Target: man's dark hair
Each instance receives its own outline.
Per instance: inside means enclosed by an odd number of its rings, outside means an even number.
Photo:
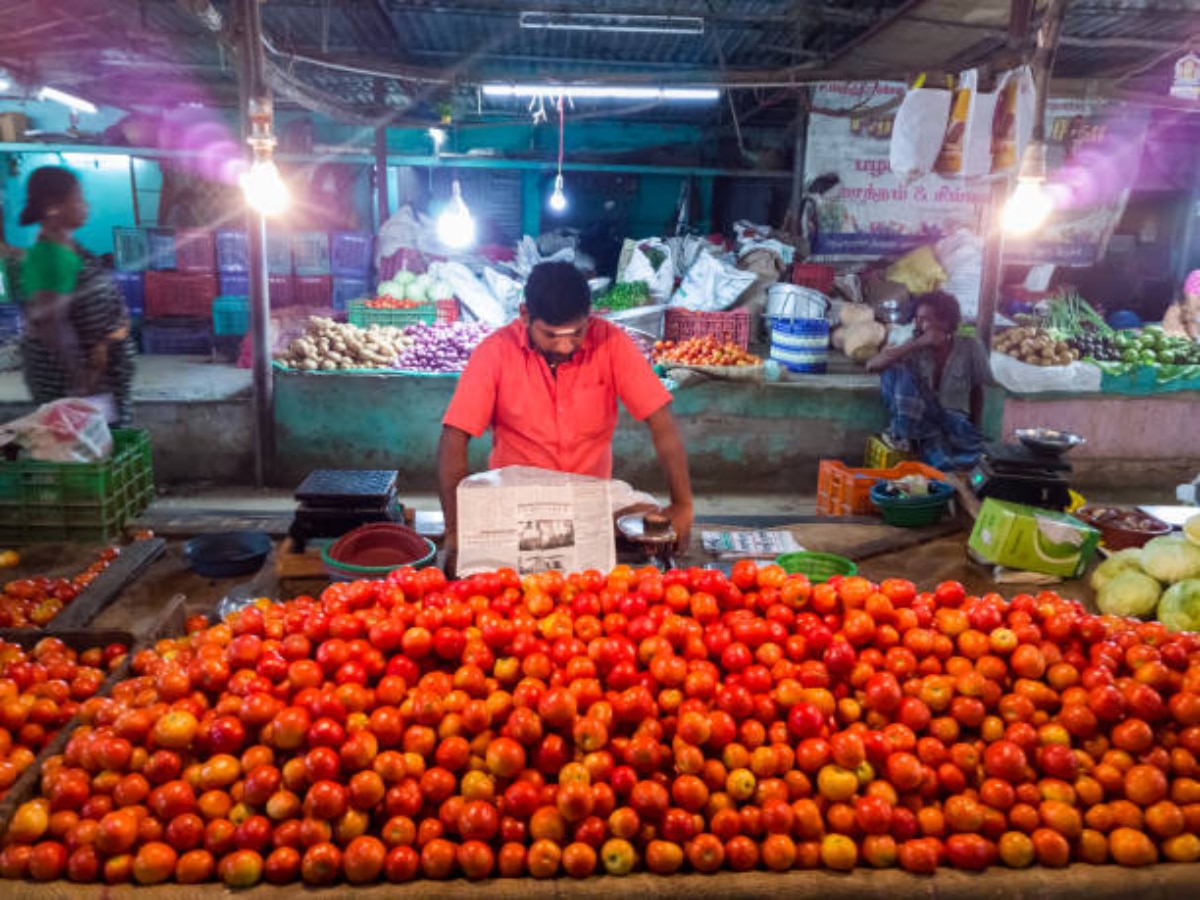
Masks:
[[[588,315],[591,307],[590,289],[584,276],[573,264],[566,262],[544,262],[534,267],[526,283],[524,291],[526,310],[530,321],[540,321],[553,326],[570,323]]]
[[[73,191],[79,187],[79,179],[69,170],[61,167],[48,166],[37,169],[31,174],[27,184],[27,199],[25,207],[20,215],[19,225],[26,226],[42,222],[49,207],[66,202]]]
[[[952,295],[943,291],[934,291],[916,296],[913,301],[913,308],[914,314],[920,306],[927,306],[938,320],[946,325],[948,332],[953,333],[957,331],[961,321],[961,310],[957,299]]]

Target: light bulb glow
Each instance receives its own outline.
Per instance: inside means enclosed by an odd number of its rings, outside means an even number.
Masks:
[[[452,198],[437,220],[437,231],[439,240],[448,247],[454,249],[463,249],[470,246],[474,243],[476,235],[475,223],[463,198],[458,180],[452,184]]]
[[[254,161],[250,169],[241,176],[240,185],[251,208],[263,215],[270,216],[278,215],[286,210],[290,202],[290,194],[274,162],[268,159],[259,159]]]
[[[1042,227],[1054,209],[1053,199],[1047,190],[1044,180],[1033,178],[1018,178],[1017,185],[1004,207],[1003,216],[1003,227],[1006,232],[1015,235],[1028,235]]]
[[[444,143],[447,137],[446,132],[444,129],[436,127],[430,127],[427,132],[434,144],[435,148],[440,148]]]
[[[556,177],[552,193],[549,199],[549,205],[552,210],[559,213],[563,212],[567,208],[568,202],[563,187],[563,179],[561,174]]]

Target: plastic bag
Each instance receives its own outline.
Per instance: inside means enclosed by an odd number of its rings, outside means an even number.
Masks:
[[[669,305],[673,307],[706,312],[726,310],[733,306],[742,294],[759,280],[754,273],[741,271],[734,266],[723,263],[713,255],[703,254],[691,267],[679,289],[671,298]]]
[[[1016,393],[1036,393],[1058,391],[1075,393],[1100,392],[1102,373],[1098,367],[1091,363],[1079,361],[1063,366],[1038,366],[1026,363],[994,350],[990,358],[990,365],[995,381],[1007,389]]]
[[[41,406],[33,413],[0,426],[0,445],[19,441],[26,449],[30,458],[38,461],[91,463],[110,457],[113,447],[113,439],[107,423],[104,410],[101,406],[83,398],[65,398]]]
[[[896,113],[890,146],[890,166],[897,179],[903,182],[913,181],[932,171],[945,138],[951,106],[951,91],[943,89],[920,88],[909,90]]]
[[[508,323],[509,318],[503,305],[492,293],[471,271],[465,264],[454,262],[439,262],[431,265],[429,271],[432,276],[449,284],[462,306],[468,310],[475,319],[489,325],[498,326]]]
[[[507,320],[515,319],[519,313],[519,308],[524,299],[524,288],[522,283],[510,277],[495,269],[488,267],[483,270],[483,280],[489,290],[502,307]]]
[[[658,238],[649,238],[636,243],[633,249],[628,263],[618,277],[618,282],[642,281],[646,283],[655,302],[661,303],[666,302],[674,289],[675,268],[670,249],[666,242]]]
[[[991,172],[1002,172],[1016,169],[1019,165],[1025,149],[1032,135],[1036,105],[1036,88],[1030,67],[1022,66],[1002,76],[1000,80],[993,115]]]
[[[961,73],[954,92],[952,107],[944,141],[935,166],[935,172],[950,176],[970,177],[986,174],[991,170],[993,121],[998,94],[980,92],[978,88],[979,77],[976,68]]]

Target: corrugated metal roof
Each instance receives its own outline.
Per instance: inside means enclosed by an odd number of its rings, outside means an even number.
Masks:
[[[386,79],[385,105],[407,107],[414,96],[438,103],[455,99],[468,116],[478,100],[473,88],[482,80],[551,79],[783,83],[835,75],[846,78],[905,77],[924,70],[953,69],[1022,51],[1006,34],[1012,0],[804,0],[594,0],[585,4],[553,0],[272,0],[262,4],[264,31],[274,49],[267,57],[294,81],[324,92],[347,110],[378,114],[375,78],[418,66],[436,85]],[[0,63],[26,84],[53,82],[117,105],[162,104],[190,100],[230,104],[236,102],[237,86],[230,51],[194,10],[205,10],[203,0],[17,0],[9,3],[0,42]],[[1069,78],[1113,78],[1146,68],[1128,83],[1157,90],[1169,78],[1172,51],[1200,32],[1200,0],[1073,0],[1068,10],[1054,74]],[[691,16],[705,20],[702,35],[521,28],[521,12],[560,14],[586,10],[587,14]],[[724,102],[685,114],[710,120],[729,114]],[[234,0],[212,0],[225,27],[229,26]],[[744,110],[758,101],[743,90],[733,98]],[[792,112],[782,103],[779,122]]]

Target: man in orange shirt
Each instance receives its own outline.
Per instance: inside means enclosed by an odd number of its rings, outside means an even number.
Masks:
[[[680,548],[686,548],[693,520],[693,503],[685,449],[669,407],[671,397],[631,339],[618,326],[590,315],[590,290],[582,274],[571,263],[541,263],[530,273],[519,318],[483,341],[473,353],[446,412],[438,448],[439,491],[445,522],[449,567],[457,542],[457,486],[468,474],[468,444],[491,427],[494,445],[488,462],[491,468],[520,465],[605,478],[612,477],[612,439],[618,421],[618,398],[634,418],[646,422],[669,487],[671,503],[665,510],[678,536]]]

